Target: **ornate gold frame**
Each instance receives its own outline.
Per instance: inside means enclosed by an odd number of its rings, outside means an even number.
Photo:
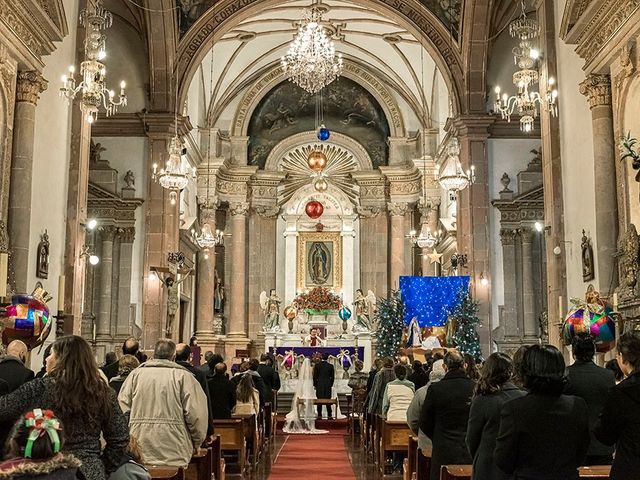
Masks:
[[[306,256],[306,246],[307,242],[320,241],[333,243],[333,285],[332,290],[335,292],[341,291],[343,282],[342,261],[342,238],[340,232],[300,232],[297,238],[297,268],[296,283],[298,292],[310,288],[305,284],[307,259]]]

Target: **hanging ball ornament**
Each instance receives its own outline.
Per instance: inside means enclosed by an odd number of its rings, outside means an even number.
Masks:
[[[318,140],[323,141],[327,141],[330,137],[330,132],[328,128],[327,129],[323,123],[319,128],[317,134],[317,136]]]
[[[339,309],[338,314],[339,318],[343,321],[348,321],[351,317],[352,313],[350,309],[345,306],[343,306]]]
[[[283,312],[286,319],[289,320],[293,320],[297,315],[297,308],[292,305],[290,305],[285,308]]]
[[[323,171],[327,164],[327,160],[326,156],[322,151],[318,150],[314,150],[308,155],[307,163],[310,169],[318,173]]]
[[[321,193],[325,192],[328,188],[328,183],[326,179],[322,177],[318,177],[314,182],[314,187],[317,192]]]
[[[323,215],[324,209],[323,204],[317,201],[313,200],[307,203],[305,207],[305,211],[308,216],[312,219],[316,219]]]

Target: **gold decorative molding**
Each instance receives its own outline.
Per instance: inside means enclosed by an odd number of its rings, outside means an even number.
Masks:
[[[332,242],[333,246],[332,273],[333,286],[323,285],[337,293],[342,289],[343,278],[342,273],[342,237],[340,232],[300,232],[297,237],[297,259],[296,280],[297,290],[300,291],[322,285],[306,285],[306,278],[307,268],[306,245],[309,242]]]

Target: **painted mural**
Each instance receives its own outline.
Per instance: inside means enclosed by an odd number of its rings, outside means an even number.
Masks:
[[[367,151],[375,168],[387,164],[388,149],[387,142],[390,132],[388,122],[382,109],[376,100],[364,87],[346,77],[341,77],[323,90],[322,97],[324,108],[324,125],[332,131],[341,133],[358,141]],[[316,124],[315,116],[316,98],[289,81],[283,81],[272,89],[260,102],[254,111],[249,126],[249,163],[263,169],[270,152],[279,142],[292,135],[302,132],[315,130]]]

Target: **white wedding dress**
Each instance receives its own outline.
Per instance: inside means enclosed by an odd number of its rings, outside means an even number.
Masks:
[[[292,401],[291,411],[286,415],[283,430],[284,433],[293,434],[327,434],[328,430],[320,430],[315,428],[316,412],[313,401],[316,398],[315,389],[313,385],[313,375],[310,360],[306,357],[300,369],[296,389]]]

